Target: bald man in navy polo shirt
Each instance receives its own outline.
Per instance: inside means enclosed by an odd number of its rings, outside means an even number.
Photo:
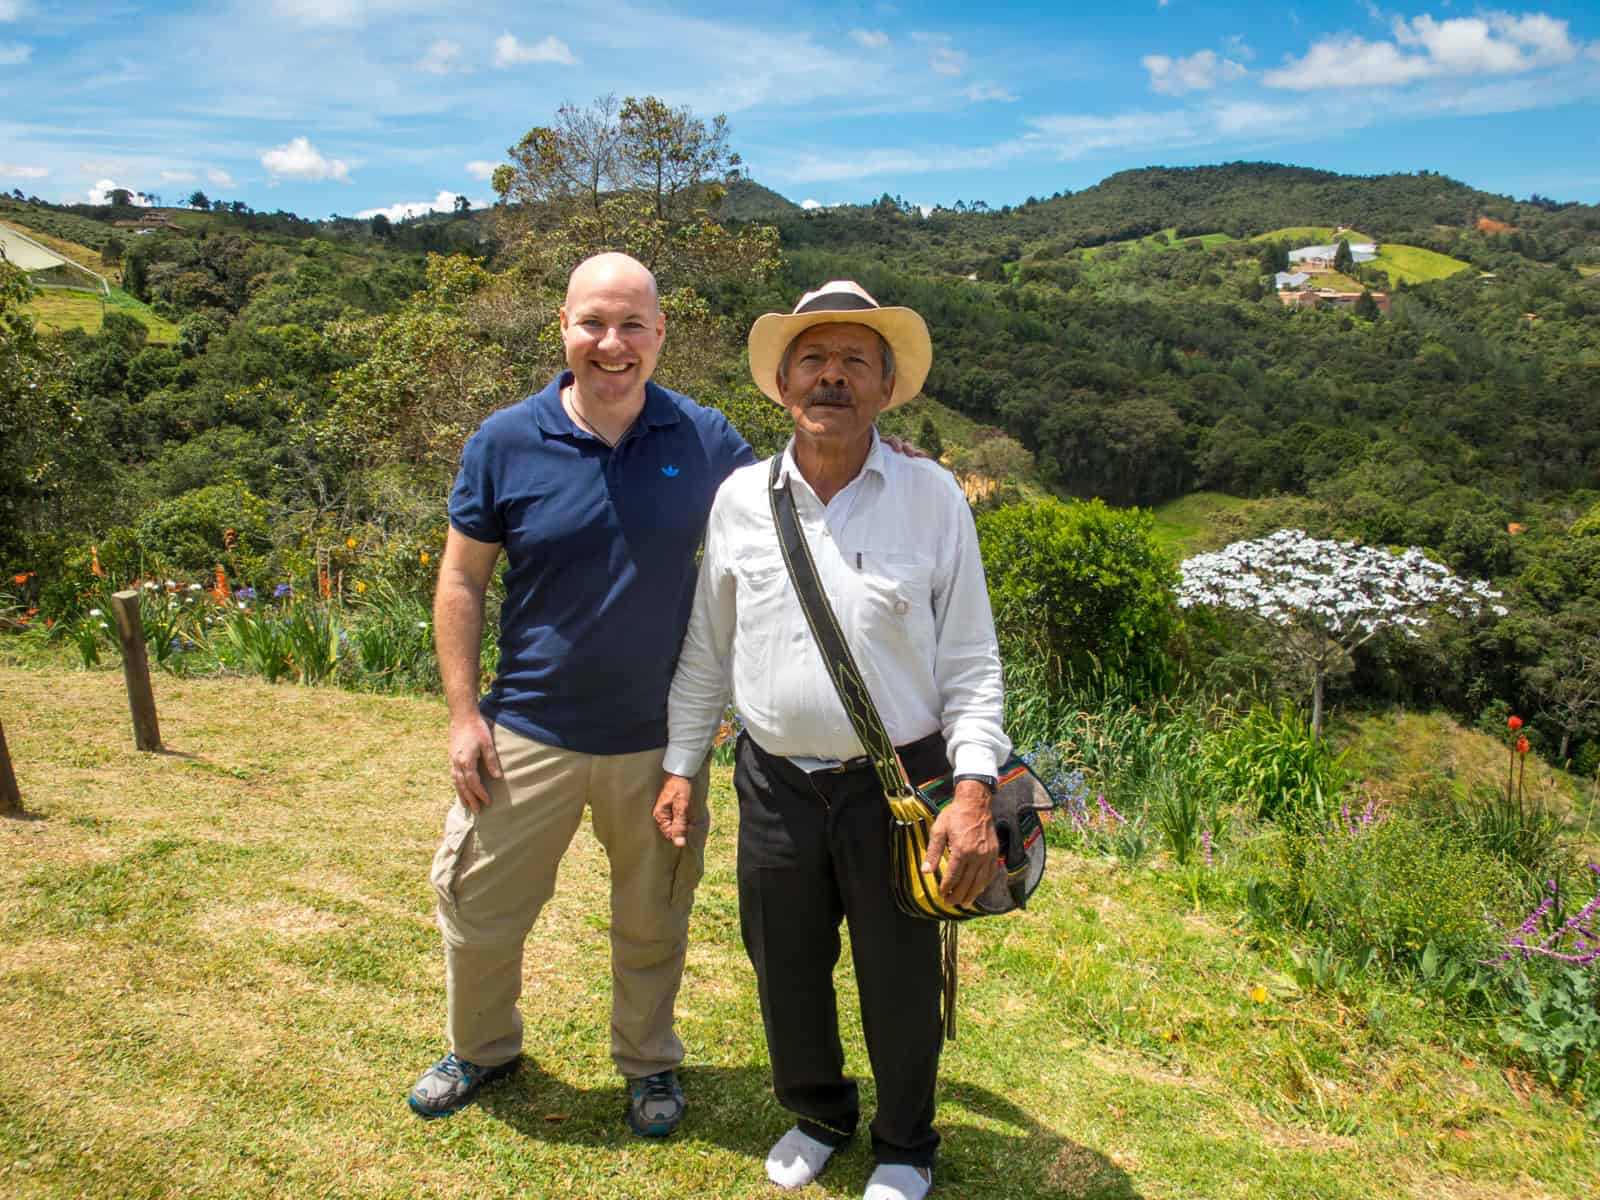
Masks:
[[[666,334],[654,278],[640,262],[614,252],[589,259],[573,271],[560,317],[568,368],[541,392],[490,416],[467,444],[449,505],[450,527],[435,596],[435,637],[450,716],[449,755],[456,796],[432,870],[446,957],[450,1052],[421,1076],[407,1099],[423,1117],[445,1116],[469,1102],[483,1084],[515,1070],[523,1044],[519,1000],[523,941],[554,887],[557,868],[587,806],[611,864],[612,1055],[628,1086],[627,1121],[642,1136],[665,1136],[678,1127],[685,1105],[675,1070],[684,1056],[672,1019],[685,956],[689,914],[709,828],[704,771],[697,781],[688,844],[678,848],[659,836],[651,816],[667,741],[666,700],[694,592],[695,554],[719,483],[755,455],[722,414],[649,382]],[[478,694],[485,591],[502,550],[506,556],[498,673],[486,696]]]

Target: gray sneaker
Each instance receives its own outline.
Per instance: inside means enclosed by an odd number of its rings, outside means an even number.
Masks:
[[[628,1080],[629,1100],[627,1118],[630,1128],[638,1135],[648,1137],[665,1137],[674,1132],[681,1122],[686,1106],[684,1094],[674,1071],[669,1070]]]
[[[408,1105],[418,1116],[428,1119],[450,1115],[472,1101],[483,1085],[513,1073],[520,1065],[520,1057],[492,1066],[481,1066],[460,1058],[452,1052],[422,1074],[407,1096]]]

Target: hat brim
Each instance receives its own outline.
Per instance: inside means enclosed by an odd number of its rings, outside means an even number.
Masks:
[[[823,323],[859,324],[874,329],[886,340],[895,358],[894,388],[885,409],[896,407],[914,398],[920,392],[931,366],[931,339],[924,319],[912,309],[905,307],[881,307],[864,309],[830,310],[798,314],[768,313],[756,319],[748,338],[749,361],[754,382],[774,403],[784,404],[778,385],[778,369],[787,346],[804,330]]]

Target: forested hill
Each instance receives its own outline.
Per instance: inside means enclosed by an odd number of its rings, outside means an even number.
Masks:
[[[718,227],[696,206],[707,193],[683,192],[681,224],[625,226],[628,238],[653,229],[672,331],[659,377],[727,410],[758,446],[771,446],[783,422],[748,382],[741,339],[751,320],[829,278],[856,277],[884,302],[914,305],[932,325],[937,355],[924,392],[964,420],[940,421],[952,451],[988,476],[1027,475],[1059,493],[1148,506],[1201,490],[1296,497],[1295,520],[1318,531],[1431,548],[1461,571],[1521,579],[1545,613],[1600,603],[1600,576],[1567,535],[1600,494],[1600,208],[1493,196],[1432,173],[1361,178],[1296,167],[1242,164],[1123,172],[1085,190],[995,211],[973,203],[925,214],[894,196],[856,207],[808,212],[752,182],[726,189]],[[89,543],[204,569],[219,551],[192,525],[204,504],[246,506],[242,515],[206,517],[239,537],[261,565],[282,559],[284,538],[315,541],[328,522],[431,525],[462,440],[484,413],[527,392],[559,364],[553,320],[568,259],[583,243],[541,229],[584,229],[511,194],[503,206],[405,221],[302,218],[213,201],[206,211],[163,210],[149,233],[127,229],[144,211],[0,200],[0,220],[92,257],[129,292],[59,336],[23,337],[14,299],[0,317],[0,342],[31,366],[0,371],[0,555],[8,572],[85,561]],[[1387,294],[1390,307],[1288,308],[1272,285],[1287,249],[1333,236],[1378,240],[1380,256],[1339,276],[1348,287]],[[596,196],[587,211],[626,213],[627,196]],[[25,311],[59,317],[60,294],[49,293]]]

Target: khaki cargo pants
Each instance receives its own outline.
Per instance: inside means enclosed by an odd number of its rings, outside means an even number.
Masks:
[[[548,746],[495,725],[493,733],[504,777],[484,780],[492,802],[474,815],[458,799],[450,811],[431,875],[445,950],[449,1041],[457,1056],[487,1067],[514,1059],[522,1049],[522,1021],[516,1005],[521,992],[523,943],[544,904],[553,893],[559,864],[588,806],[596,834],[609,858],[612,974],[611,1054],[618,1071],[631,1078],[677,1067],[685,1051],[673,1028],[673,1010],[682,975],[693,892],[702,874],[709,822],[706,769],[695,780],[688,847],[678,848],[662,837],[650,815],[662,781],[663,748],[622,755],[590,755]]]

